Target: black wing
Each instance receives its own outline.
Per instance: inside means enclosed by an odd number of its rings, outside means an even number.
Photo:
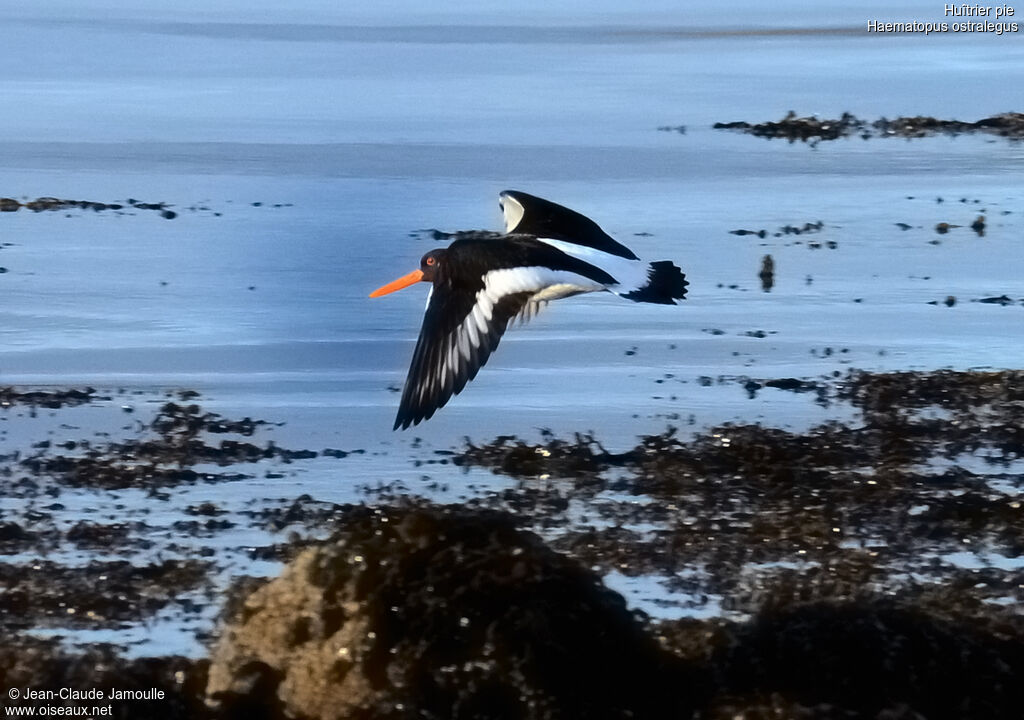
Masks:
[[[521,191],[507,190],[500,193],[501,199],[513,199],[521,208],[522,213],[514,227],[505,228],[508,233],[520,233],[568,241],[632,260],[639,259],[630,249],[615,240],[605,232],[591,219],[575,211],[545,199]]]
[[[404,388],[394,427],[405,429],[429,418],[472,379],[497,347],[510,319],[519,313],[532,295],[533,291],[508,294],[494,300],[484,292],[455,287],[440,282],[432,290]]]

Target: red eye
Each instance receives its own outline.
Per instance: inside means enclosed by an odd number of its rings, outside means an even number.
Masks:
[[[429,265],[434,265],[436,260],[432,257],[428,257],[426,260],[426,264]]]

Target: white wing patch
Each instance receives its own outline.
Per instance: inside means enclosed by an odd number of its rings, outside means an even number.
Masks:
[[[505,223],[505,233],[512,233],[521,221],[525,213],[524,209],[520,202],[511,196],[502,193],[499,197],[499,202],[502,210]]]
[[[620,295],[627,294],[645,286],[649,281],[648,270],[649,264],[639,260],[632,260],[589,247],[555,239],[538,237],[539,241],[551,246],[566,254],[599,268],[616,279],[618,284],[601,288]]]
[[[516,318],[521,325],[531,319],[551,300],[586,292],[605,290],[604,286],[576,273],[552,270],[540,267],[522,267],[489,271],[484,277],[484,288],[477,292],[474,306],[447,340],[448,349],[439,372],[440,385],[444,386],[449,375],[456,378],[463,363],[473,363],[474,356],[490,337],[494,306],[504,296],[525,292],[534,292],[533,297],[525,303]],[[426,388],[420,387],[421,395]]]
[[[549,301],[582,293],[606,290],[605,286],[579,274],[540,267],[520,267],[489,271],[484,277],[485,288],[477,293],[477,306],[485,305],[489,301],[491,306],[504,295],[533,291],[533,295],[524,305],[515,318],[521,326],[537,315]]]

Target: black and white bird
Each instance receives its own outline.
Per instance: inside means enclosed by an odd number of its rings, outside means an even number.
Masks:
[[[449,247],[432,250],[422,257],[420,268],[374,291],[369,297],[379,297],[422,281],[432,283],[422,324],[393,429],[405,429],[429,418],[474,377],[496,348],[511,319],[529,320],[549,301],[588,292],[607,291],[637,302],[672,304],[685,297],[688,284],[682,271],[670,261],[644,262],[583,215],[550,201],[511,189],[498,196],[505,222],[505,234],[482,232],[459,233]]]

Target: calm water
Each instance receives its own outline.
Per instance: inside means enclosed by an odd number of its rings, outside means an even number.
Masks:
[[[865,36],[867,19],[941,21],[941,3],[870,4],[824,11],[818,3],[739,3],[696,10],[658,1],[640,13],[607,1],[554,10],[541,3],[458,3],[442,8],[397,1],[360,9],[312,0],[255,13],[246,2],[188,3],[149,9],[115,1],[6,8],[0,31],[0,196],[172,203],[178,218],[76,211],[0,215],[0,297],[0,384],[198,389],[209,410],[287,422],[272,434],[282,446],[367,448],[368,455],[308,465],[284,487],[261,481],[245,490],[181,489],[181,502],[308,493],[321,500],[353,500],[359,483],[419,478],[413,436],[438,449],[499,435],[594,429],[609,447],[630,446],[638,434],[663,430],[670,415],[694,416],[695,428],[730,419],[802,427],[825,419],[827,411],[792,393],[765,391],[752,401],[737,383],[703,388],[699,376],[810,377],[848,368],[1018,367],[1024,346],[1024,309],[969,302],[987,296],[1024,297],[1021,273],[1024,145],[971,137],[824,143],[815,149],[712,131],[714,121],[778,119],[789,110],[825,117],[923,115],[970,120],[1024,108],[1024,50],[1019,35]],[[679,307],[634,305],[607,294],[559,301],[527,327],[512,329],[479,378],[426,425],[403,435],[389,431],[427,294],[425,286],[371,302],[368,291],[413,268],[433,243],[415,230],[499,228],[498,191],[523,189],[583,211],[646,259],[673,258],[689,274],[691,298]],[[757,239],[728,233],[821,220],[825,230],[810,236]],[[968,226],[983,208],[990,221],[985,239],[962,227],[940,237],[932,230],[938,221]],[[2,453],[38,437],[44,425],[8,429]],[[761,293],[757,273],[765,253],[776,262],[776,287]],[[961,301],[953,308],[927,304],[949,295]],[[686,125],[686,134],[656,131],[663,125]],[[226,544],[255,543],[240,533]]]

